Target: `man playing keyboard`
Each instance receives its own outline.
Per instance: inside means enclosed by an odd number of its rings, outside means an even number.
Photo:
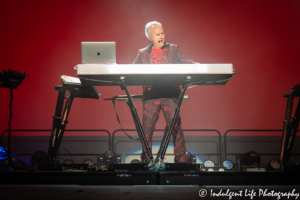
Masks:
[[[178,85],[155,85],[151,86],[143,86],[143,110],[142,127],[150,149],[152,149],[152,138],[156,123],[158,120],[160,111],[162,110],[166,121],[166,125],[170,127],[177,100],[180,94],[181,90]],[[153,21],[146,24],[145,29],[145,35],[151,42],[151,44],[144,48],[139,50],[138,54],[133,63],[140,64],[170,64],[183,63],[200,64],[184,56],[177,45],[168,43],[165,40],[165,34],[161,22]],[[175,162],[178,163],[187,163],[186,148],[183,132],[181,128],[181,121],[180,116],[172,132],[174,146]],[[142,143],[143,149],[141,156],[142,162],[149,162],[149,156],[144,145]]]

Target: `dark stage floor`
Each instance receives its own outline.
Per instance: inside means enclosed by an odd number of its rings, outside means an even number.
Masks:
[[[292,186],[293,185],[285,186],[255,186],[251,185],[241,186],[223,186],[219,185],[213,186],[208,185],[198,186],[188,186],[184,185],[172,186],[150,185],[143,186],[139,185],[131,186],[90,186],[88,185],[84,186],[80,185],[0,185],[0,199],[28,199],[35,200],[33,199],[50,200],[71,199],[75,200],[80,199],[90,199],[94,200],[109,199],[122,199],[126,200],[145,199],[149,200],[154,199],[163,199],[167,200],[172,199],[183,199],[181,200],[190,199],[212,199],[216,200],[241,199],[290,199],[290,200],[299,199],[300,185]],[[291,194],[289,198],[287,198],[287,194]]]
[[[0,200],[5,199],[28,199],[32,200],[37,199],[45,200],[70,199],[74,200],[79,199],[122,199],[126,200],[145,199],[212,199],[218,200],[229,199],[272,199],[276,200],[285,199],[300,199],[300,172],[211,172],[189,171],[90,171],[82,170],[60,171],[22,171],[4,171],[0,172]]]
[[[272,185],[276,186],[281,185],[300,185],[300,172],[221,172],[177,171],[82,171],[76,171],[10,171],[0,172],[0,185],[22,185],[26,184],[35,185],[57,185],[55,184],[64,185],[196,185],[200,186],[207,185]]]

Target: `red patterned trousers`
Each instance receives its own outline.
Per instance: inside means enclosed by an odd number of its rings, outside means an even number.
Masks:
[[[143,102],[143,112],[142,127],[146,138],[150,148],[152,151],[152,138],[156,123],[158,120],[160,111],[162,110],[166,121],[166,124],[169,128],[174,114],[176,104],[175,101],[177,99],[167,98],[161,98],[159,99],[155,99],[147,100]],[[186,152],[186,147],[183,132],[181,126],[180,119],[175,126],[172,133],[173,138],[174,148],[175,160],[178,162],[187,162],[187,158],[185,154]],[[143,149],[143,153],[141,154],[141,158],[147,158],[148,156],[145,146],[142,144]]]

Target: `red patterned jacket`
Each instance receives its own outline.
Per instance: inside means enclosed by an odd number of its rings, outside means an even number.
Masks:
[[[185,63],[189,63],[194,64],[195,62],[184,55],[176,44],[170,44],[166,42],[165,43],[163,47],[162,47],[165,59],[166,58],[163,63],[168,64]],[[151,44],[144,48],[139,50],[138,54],[136,58],[133,63],[136,64],[150,64],[151,62],[151,52],[153,44],[151,42]]]
[[[196,62],[188,58],[184,55],[176,44],[172,44],[165,42],[164,46],[162,47],[163,51],[164,57],[163,63],[166,64],[188,63],[194,64]],[[151,53],[153,44],[151,42],[151,44],[144,48],[139,50],[136,58],[133,63],[136,64],[151,64]],[[147,89],[148,88],[152,86],[143,86],[143,91],[144,95]],[[178,91],[180,92],[181,90],[179,86],[175,86]]]

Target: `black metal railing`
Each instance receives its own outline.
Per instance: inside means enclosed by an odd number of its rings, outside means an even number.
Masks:
[[[106,132],[108,135],[108,139],[109,149],[111,149],[111,135],[109,131],[102,129],[69,129],[64,131],[71,132]],[[10,131],[15,132],[50,132],[53,130],[49,129],[13,129]],[[0,142],[1,142],[0,144],[3,144],[3,137],[5,133],[9,131],[10,130],[4,130],[1,134],[1,138]],[[50,135],[49,136],[50,138]]]
[[[283,130],[275,129],[230,129],[225,132],[224,137],[224,150],[222,148],[221,143],[221,135],[219,131],[215,129],[183,129],[184,132],[188,131],[193,132],[216,132],[218,135],[219,144],[217,144],[217,153],[209,154],[210,155],[214,155],[218,156],[219,160],[220,165],[221,163],[222,157],[224,154],[224,156],[224,160],[226,160],[228,155],[234,155],[236,156],[241,154],[239,153],[227,153],[228,142],[227,139],[228,134],[232,132],[240,132],[244,133],[249,132],[283,132]],[[111,135],[109,131],[102,129],[68,129],[67,132],[106,132],[108,135],[108,141],[106,139],[105,142],[108,142],[108,146],[109,150],[113,151],[116,150],[116,145],[118,142],[115,143],[115,134],[118,132],[126,131],[128,132],[132,131],[136,131],[136,129],[119,129],[115,130]],[[51,129],[13,129],[12,132],[51,132]],[[5,130],[1,133],[1,137],[0,144],[3,144],[3,137],[6,132],[7,134],[9,130]],[[267,153],[261,154],[259,153],[259,155],[268,156],[276,155],[276,156],[280,154],[269,153]],[[194,153],[197,155],[208,155],[208,153],[204,154],[205,153]],[[162,129],[158,129],[154,131],[158,131],[163,132],[166,130]],[[93,153],[94,154],[77,154],[80,155],[98,155]],[[67,142],[78,142],[74,140],[69,140],[71,141],[64,141]],[[192,141],[193,142],[204,142],[199,140],[200,141]],[[291,154],[294,155],[300,155],[300,154]],[[222,155],[222,149],[224,153]],[[28,155],[25,152],[24,154]],[[187,142],[191,142],[191,141],[187,141]],[[139,140],[136,141],[139,142]],[[74,155],[76,154],[71,154]]]
[[[226,131],[224,135],[224,160],[228,159],[227,158],[227,134],[231,132],[283,132],[283,130],[275,129],[230,129]]]
[[[214,132],[218,133],[219,141],[218,148],[218,152],[217,154],[219,159],[219,163],[221,163],[221,157],[222,153],[221,146],[221,135],[219,131],[215,129],[182,129],[184,133],[185,132],[187,131],[192,132]],[[124,132],[132,131],[136,131],[136,129],[118,129],[116,130],[112,133],[112,143],[111,147],[113,147],[109,150],[114,150],[115,148],[115,143],[114,141],[115,133],[120,132],[126,131]],[[162,129],[157,129],[154,131],[158,131],[163,132],[166,130]],[[205,155],[207,155],[206,153]],[[211,153],[210,155],[212,155]]]

